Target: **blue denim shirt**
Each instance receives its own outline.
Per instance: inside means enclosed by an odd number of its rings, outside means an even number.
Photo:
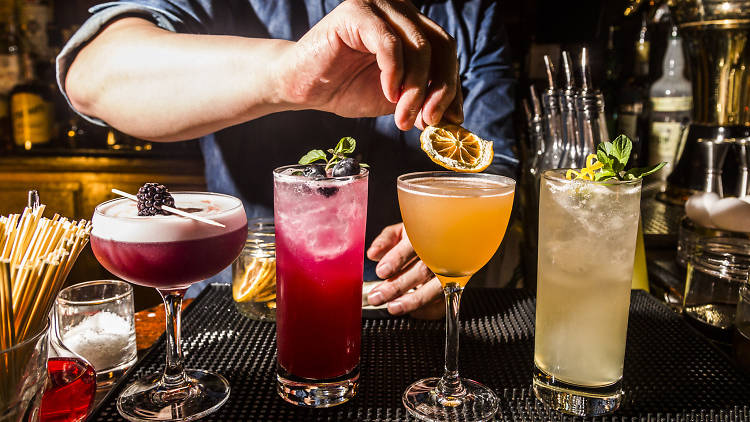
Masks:
[[[331,148],[342,136],[353,136],[357,141],[357,150],[371,169],[368,205],[367,240],[368,244],[386,225],[401,221],[396,194],[396,176],[407,172],[438,169],[419,148],[419,130],[403,132],[396,127],[392,116],[351,119],[323,112],[309,110],[284,112],[266,116],[204,136],[200,142],[205,164],[205,172],[208,190],[237,196],[243,200],[248,218],[273,215],[273,195],[272,170],[279,166],[294,163],[307,151],[317,148]],[[514,176],[518,164],[512,149],[514,143],[511,117],[514,106],[514,85],[504,29],[500,23],[498,2],[484,0],[414,1],[424,14],[443,27],[456,40],[464,99],[464,126],[486,139],[493,139],[495,156],[489,172]],[[139,0],[104,3],[91,8],[93,15],[68,42],[57,59],[58,83],[63,93],[66,72],[79,49],[109,22],[123,16],[141,16],[168,30],[180,32],[297,40],[342,1],[335,0]],[[100,125],[106,122],[87,117]]]

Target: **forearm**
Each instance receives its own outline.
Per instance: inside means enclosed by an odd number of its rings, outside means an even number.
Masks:
[[[293,44],[289,41],[225,36],[178,34],[163,30],[148,21],[137,18],[126,18],[114,22],[103,31],[77,55],[67,74],[65,88],[74,107],[81,112],[101,119],[119,130],[140,138],[157,141],[172,141],[194,138],[271,113],[296,108],[282,99],[277,59]]]

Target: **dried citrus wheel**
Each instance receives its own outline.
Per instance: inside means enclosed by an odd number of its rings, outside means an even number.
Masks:
[[[428,126],[422,133],[420,137],[422,150],[426,152],[432,161],[447,169],[462,172],[478,172],[487,168],[493,160],[493,145],[491,141],[483,140],[478,136],[460,126],[453,124],[441,123],[435,126]]]
[[[263,301],[258,298],[269,298],[265,300],[271,300],[275,298],[275,260],[267,258],[255,258],[246,268],[240,280],[233,281],[233,297],[236,302],[244,302],[252,300]]]

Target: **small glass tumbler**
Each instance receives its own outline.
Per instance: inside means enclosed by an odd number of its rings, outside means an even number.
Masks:
[[[252,319],[264,321],[276,321],[276,263],[275,230],[273,217],[251,219],[248,224],[248,237],[241,254],[232,266],[233,299],[239,312]]]
[[[48,331],[49,325],[45,323],[42,328],[27,339],[10,347],[0,350],[0,421],[17,422],[28,420],[34,421],[39,420],[39,409],[41,404],[42,390],[47,382],[48,374],[47,369]]]
[[[137,357],[132,287],[128,283],[117,280],[98,280],[76,284],[63,289],[59,294],[56,301],[56,315],[60,337],[65,346],[90,362],[96,370],[97,388],[106,388],[118,380],[121,375],[136,363]]]
[[[725,343],[731,343],[731,330],[735,322],[740,286],[747,285],[750,268],[750,240],[733,238],[700,239],[688,265],[683,306],[683,314],[698,328],[714,340]]]
[[[735,329],[733,341],[733,346],[735,358],[740,366],[750,375],[750,284],[743,284],[739,290],[739,298],[736,315],[735,324]]]

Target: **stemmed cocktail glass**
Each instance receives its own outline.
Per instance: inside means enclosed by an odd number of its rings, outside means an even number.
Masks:
[[[232,263],[242,250],[247,234],[247,222],[243,206],[239,199],[226,195],[197,192],[177,192],[172,194],[177,208],[224,224],[223,228],[175,215],[138,216],[136,203],[128,199],[117,199],[97,205],[92,221],[91,246],[99,262],[112,273],[132,283],[157,288],[164,301],[167,320],[167,347],[166,366],[163,374],[156,374],[137,380],[125,388],[118,399],[117,406],[121,415],[130,421],[175,420],[193,420],[217,410],[229,397],[230,385],[221,375],[202,370],[183,368],[180,333],[180,318],[182,298],[190,285],[214,275]]]
[[[467,421],[483,421],[491,418],[498,409],[498,400],[493,391],[478,382],[458,377],[458,345],[459,333],[458,316],[461,294],[470,277],[489,261],[502,241],[509,219],[514,198],[515,181],[506,177],[487,174],[444,172],[424,172],[401,175],[397,181],[399,203],[407,234],[417,254],[442,283],[446,299],[446,330],[445,371],[442,378],[433,377],[420,380],[408,387],[403,396],[403,402],[408,411],[418,419],[430,421],[456,420]]]

